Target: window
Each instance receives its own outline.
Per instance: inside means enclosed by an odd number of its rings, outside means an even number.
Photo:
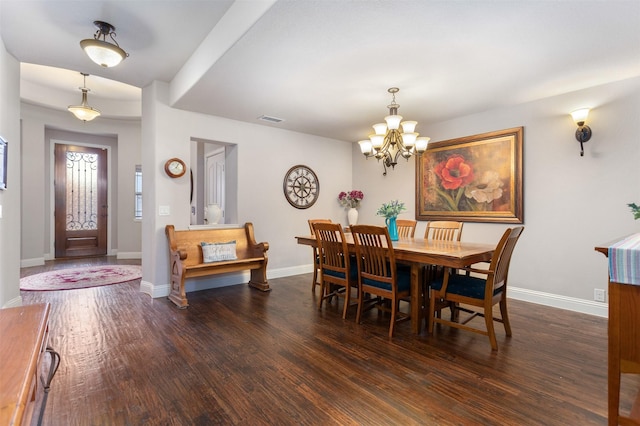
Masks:
[[[142,170],[141,165],[136,165],[135,171],[134,190],[135,195],[134,196],[134,217],[137,221],[142,219]]]

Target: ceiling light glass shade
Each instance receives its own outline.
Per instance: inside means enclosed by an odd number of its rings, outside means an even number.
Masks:
[[[402,140],[405,147],[409,149],[413,147],[417,138],[419,134],[417,133],[403,133],[402,136]]]
[[[75,117],[83,121],[90,121],[101,115],[101,112],[89,106],[69,106],[68,109]]]
[[[388,129],[391,130],[395,130],[399,129],[399,126],[402,119],[402,116],[396,115],[390,115],[385,117],[385,120],[387,124]]]
[[[415,131],[415,127],[416,127],[418,123],[415,121],[405,121],[401,123],[402,128],[404,133],[412,133]]]
[[[372,152],[372,144],[370,140],[362,140],[357,143],[359,143],[362,154],[366,155],[370,155]]]
[[[376,135],[385,135],[387,130],[387,124],[385,123],[377,123],[372,126],[374,129]]]
[[[373,148],[377,149],[381,148],[384,143],[384,141],[385,135],[379,135],[375,134],[377,135],[370,135],[369,137]]]
[[[419,137],[418,139],[417,137],[415,144],[415,148],[416,152],[421,153],[423,153],[427,148],[430,138],[428,137]]]
[[[589,112],[589,108],[584,108],[572,112],[571,115],[573,119],[578,126],[582,126],[586,122]]]
[[[80,42],[80,45],[92,61],[103,67],[114,67],[127,57],[127,53],[118,46],[105,41],[93,39],[85,39]]]

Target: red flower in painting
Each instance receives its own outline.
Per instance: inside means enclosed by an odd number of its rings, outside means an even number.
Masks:
[[[474,177],[473,172],[473,168],[471,164],[465,161],[464,157],[457,155],[452,155],[447,159],[439,163],[435,168],[435,173],[440,177],[443,188],[448,189],[457,189],[472,182]]]

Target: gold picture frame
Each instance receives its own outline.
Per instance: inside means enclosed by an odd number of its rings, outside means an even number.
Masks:
[[[425,221],[438,220],[449,220],[471,222],[524,223],[523,196],[522,161],[523,126],[509,129],[431,143],[423,154],[416,157],[416,219]]]

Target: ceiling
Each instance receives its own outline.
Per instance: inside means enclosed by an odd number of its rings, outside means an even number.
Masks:
[[[21,96],[24,101],[61,109],[81,101],[82,72],[88,73],[89,104],[103,112],[103,117],[139,117],[141,89],[156,80],[169,83],[172,107],[348,141],[363,139],[372,132],[371,125],[384,120],[391,98],[386,89],[398,86],[399,115],[419,122],[416,131],[428,137],[428,124],[500,107],[506,107],[640,75],[640,0],[608,1],[467,0],[451,1],[419,0],[117,0],[0,0],[0,32],[7,51],[21,62]],[[79,40],[94,36],[93,20],[107,21],[116,27],[116,40],[130,56],[117,67],[106,69],[92,63],[79,47]],[[285,120],[277,124],[257,120],[262,114]]]

